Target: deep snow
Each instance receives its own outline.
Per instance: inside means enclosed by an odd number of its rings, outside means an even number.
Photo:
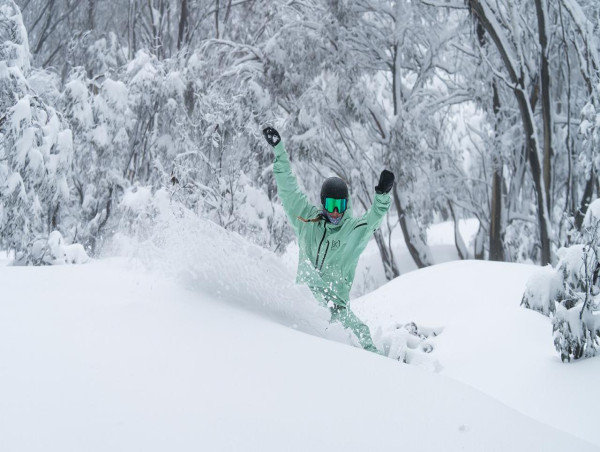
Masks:
[[[597,409],[600,404],[600,396],[595,382],[600,374],[600,359],[592,359],[563,364],[554,348],[551,320],[536,312],[521,307],[520,303],[527,279],[538,267],[529,265],[473,261],[464,261],[443,264],[404,275],[354,303],[354,311],[372,326],[385,329],[400,321],[413,321],[420,324],[444,327],[443,331],[434,341],[435,349],[432,355],[441,364],[437,368],[441,373],[475,388],[533,418],[559,429],[567,431],[600,446]]]
[[[0,449],[4,451],[124,450],[453,450],[596,450],[600,449],[524,415],[477,390],[435,373],[294,330],[221,300],[214,299],[139,268],[130,260],[106,260],[85,265],[37,268],[3,267],[0,271],[0,285],[3,294],[0,309]],[[453,334],[449,327],[436,340],[438,359],[453,354],[441,345]]]
[[[377,344],[412,365],[352,348],[357,340],[338,325],[328,325],[328,311],[316,304],[308,290],[293,283],[295,269],[289,255],[280,258],[209,222],[185,216],[167,220],[128,251],[123,240],[114,246],[136,258],[111,258],[80,265],[31,268],[0,266],[0,451],[261,450],[364,450],[525,451],[600,450],[600,435],[595,428],[600,397],[594,389],[600,369],[600,359],[563,365],[553,349],[550,320],[519,305],[526,281],[534,266],[469,261],[447,263],[407,273],[352,303],[354,310],[371,326]],[[366,252],[362,264],[366,269],[377,255]],[[415,321],[422,335],[411,334],[409,323]],[[448,228],[438,226],[440,239]],[[441,239],[437,246],[450,246]]]

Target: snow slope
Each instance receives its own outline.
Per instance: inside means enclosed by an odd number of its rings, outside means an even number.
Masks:
[[[353,303],[354,311],[371,326],[385,331],[398,323],[413,322],[419,325],[443,327],[443,331],[437,338],[427,340],[435,347],[430,356],[436,360],[436,370],[493,397],[524,414],[556,428],[561,429],[600,446],[599,418],[597,410],[600,405],[600,393],[597,389],[597,379],[600,374],[600,359],[592,359],[571,363],[562,363],[553,345],[551,320],[538,313],[519,306],[528,277],[537,267],[528,265],[474,261],[463,261],[438,265],[404,275]]]
[[[260,450],[491,450],[599,450],[599,448],[537,421],[464,384],[426,370],[300,332],[222,300],[211,297],[144,270],[125,260],[104,260],[86,265],[37,268],[2,267],[0,273],[0,447],[2,451]],[[453,338],[450,327],[437,338],[442,361],[442,338]]]
[[[412,365],[350,347],[357,340],[338,325],[329,325],[328,310],[317,305],[306,288],[294,284],[294,269],[288,256],[283,259],[192,215],[166,216],[128,251],[124,240],[114,246],[136,258],[105,259],[84,265],[31,268],[0,266],[0,451],[263,450],[416,450],[519,451],[600,450],[600,436],[594,428],[599,398],[593,390],[599,369],[599,359],[562,365],[553,349],[549,320],[518,305],[531,266],[477,262],[454,262],[410,272],[352,303],[356,312],[370,324],[378,345]],[[419,328],[402,326],[414,320]]]

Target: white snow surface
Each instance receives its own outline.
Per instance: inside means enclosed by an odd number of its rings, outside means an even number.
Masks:
[[[0,267],[0,451],[133,451],[195,450],[318,451],[410,450],[523,451],[600,450],[597,409],[600,399],[596,383],[600,370],[598,358],[563,365],[553,348],[550,319],[519,306],[527,278],[537,267],[474,261],[451,262],[407,273],[352,303],[356,313],[370,325],[378,343],[392,343],[403,349],[410,365],[350,346],[355,341],[337,326],[328,326],[326,310],[317,306],[305,289],[292,284],[293,273],[280,258],[217,228],[206,224],[192,243],[163,237],[162,245],[172,247],[171,258],[149,269],[137,259],[111,258],[80,265],[43,267]],[[414,321],[425,337],[418,337],[399,326]]]

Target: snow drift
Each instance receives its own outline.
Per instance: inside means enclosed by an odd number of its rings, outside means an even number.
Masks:
[[[528,451],[599,450],[594,446],[525,415],[471,387],[414,366],[410,366],[348,346],[307,335],[199,293],[140,269],[131,261],[107,260],[86,265],[36,268],[3,267],[0,273],[1,300],[0,307],[0,445],[3,451],[66,450],[181,450],[416,450]]]
[[[518,306],[533,266],[479,262],[453,262],[406,274],[366,296],[353,301],[354,310],[370,325],[378,342],[414,366],[351,347],[355,340],[338,326],[328,324],[328,313],[314,302],[306,289],[293,285],[293,270],[280,258],[212,224],[183,214],[163,220],[162,227],[144,230],[139,222],[130,223],[139,232],[137,243],[128,252],[125,239],[114,245],[136,258],[100,260],[86,265],[36,268],[0,267],[0,447],[6,451],[61,450],[396,450],[403,448],[422,450],[600,450],[600,436],[595,428],[595,408],[600,401],[594,386],[600,367],[598,359],[565,366],[554,352],[548,318]]]

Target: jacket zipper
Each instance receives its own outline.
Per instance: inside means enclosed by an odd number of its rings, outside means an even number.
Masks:
[[[321,264],[319,268],[319,271],[321,271],[327,254],[329,248],[330,242],[328,239],[327,244],[323,258],[321,262]]]
[[[326,225],[324,225],[324,232],[321,240],[319,244],[317,255],[315,263],[315,269],[319,268],[318,267],[318,263],[321,246],[325,238],[326,232]]]

